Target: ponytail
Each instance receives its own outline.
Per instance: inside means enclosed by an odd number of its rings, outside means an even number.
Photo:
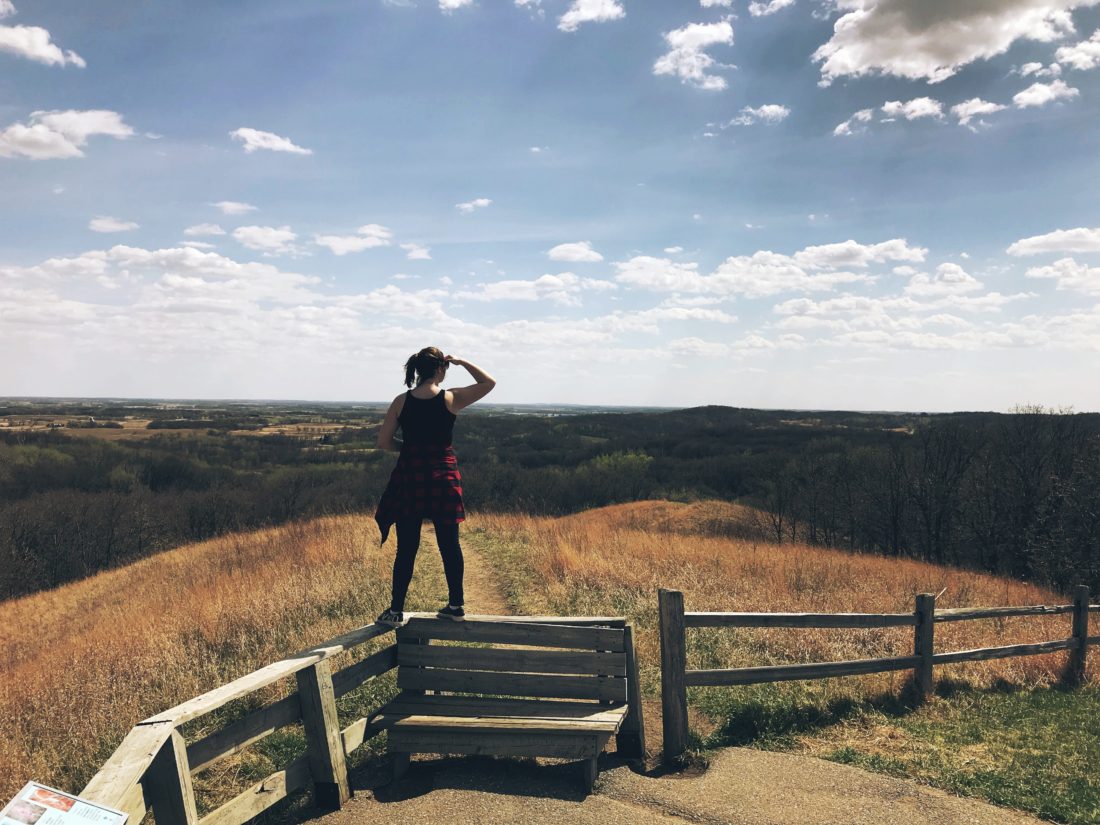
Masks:
[[[446,359],[442,351],[435,347],[427,347],[409,357],[405,364],[405,383],[408,388],[421,384],[433,377],[441,365],[446,364]]]

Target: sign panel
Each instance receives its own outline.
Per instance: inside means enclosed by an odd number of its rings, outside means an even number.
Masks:
[[[127,814],[35,782],[28,782],[12,801],[7,804],[0,813],[0,825],[125,825],[128,818]]]

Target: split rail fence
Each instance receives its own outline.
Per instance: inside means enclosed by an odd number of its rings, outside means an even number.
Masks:
[[[663,723],[663,753],[666,761],[677,761],[688,747],[687,687],[700,686],[730,686],[793,680],[815,679],[904,670],[912,670],[918,698],[925,701],[933,692],[933,665],[1069,651],[1067,680],[1078,684],[1084,677],[1089,644],[1100,644],[1100,635],[1088,636],[1088,613],[1100,611],[1100,604],[1090,604],[1088,586],[1077,586],[1073,604],[982,608],[956,608],[936,610],[934,594],[917,594],[913,613],[775,613],[685,612],[682,592],[660,588],[659,601]],[[859,660],[724,669],[688,670],[686,663],[686,630],[693,628],[879,628],[913,626],[913,655]],[[1051,641],[939,653],[934,652],[934,628],[937,623],[981,619],[1060,614],[1072,614],[1071,636]]]
[[[385,729],[386,723],[361,718],[342,728],[337,715],[336,700],[398,666],[397,644],[391,644],[334,673],[329,660],[394,630],[372,623],[260,669],[138,723],[83,790],[82,797],[129,814],[129,822],[138,825],[148,810],[152,810],[158,825],[242,825],[296,791],[313,786],[314,801],[320,808],[337,809],[351,797],[345,757]],[[198,816],[192,777],[223,759],[237,753],[279,729],[301,722],[307,739],[307,752],[203,817]],[[297,692],[254,711],[193,743],[186,742],[178,727],[292,675],[297,680]],[[530,617],[502,616],[481,618],[512,623],[626,627],[622,617]]]

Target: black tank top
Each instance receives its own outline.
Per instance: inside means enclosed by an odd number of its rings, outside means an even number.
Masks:
[[[430,444],[451,447],[454,422],[457,416],[446,408],[444,391],[441,391],[431,398],[422,399],[412,395],[411,391],[407,392],[402,411],[398,418],[402,430],[404,442],[410,444]]]

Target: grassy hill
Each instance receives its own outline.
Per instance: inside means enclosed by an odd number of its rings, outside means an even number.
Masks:
[[[238,534],[180,548],[58,588],[0,604],[0,796],[11,795],[28,777],[78,791],[134,722],[311,644],[371,620],[387,603],[392,547],[378,549],[376,528],[368,516],[340,516]],[[637,624],[643,686],[651,710],[659,697],[656,587],[680,588],[692,610],[910,611],[914,593],[945,589],[940,606],[1055,603],[1066,597],[1028,584],[912,561],[761,541],[754,510],[721,502],[674,503],[661,501],[612,506],[560,518],[475,514],[463,528],[466,549],[489,558],[515,612],[625,614]],[[799,750],[921,780],[1074,823],[1095,821],[1100,810],[1096,773],[1100,693],[1095,686],[1072,692],[1056,688],[1065,654],[937,667],[940,695],[928,706],[915,711],[904,705],[904,673],[740,688],[692,690],[692,722],[699,754],[724,743]],[[897,628],[871,631],[789,630],[689,631],[689,667],[718,667],[895,655],[908,652],[912,635]],[[300,732],[291,727],[199,777],[200,807],[204,811],[284,764],[304,747]],[[1068,634],[1067,616],[944,624],[937,628],[940,650],[1059,638]],[[446,595],[438,559],[427,529],[408,609],[434,609]],[[348,714],[384,699],[393,683],[382,679],[343,701]],[[186,733],[191,740],[247,710],[239,702]],[[288,685],[274,685],[247,708],[284,696]],[[660,726],[650,719],[650,746],[659,749]],[[1090,675],[1096,685],[1100,659],[1094,655]]]

